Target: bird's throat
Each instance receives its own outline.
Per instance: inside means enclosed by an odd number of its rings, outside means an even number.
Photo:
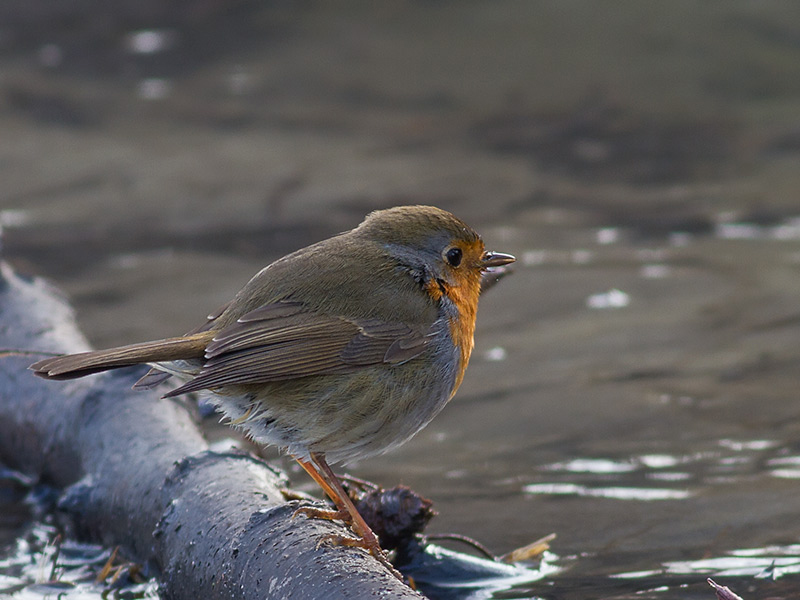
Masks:
[[[468,282],[464,285],[453,286],[441,281],[431,280],[426,284],[426,289],[431,297],[440,302],[446,297],[446,301],[455,309],[448,318],[448,325],[453,342],[459,353],[459,361],[457,369],[455,383],[451,395],[455,394],[463,379],[474,345],[474,337],[479,291],[479,281],[472,285]]]

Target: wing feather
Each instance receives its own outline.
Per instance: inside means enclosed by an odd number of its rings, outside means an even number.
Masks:
[[[206,346],[205,363],[200,373],[193,380],[167,394],[171,396],[203,389],[213,389],[228,385],[258,384],[310,376],[353,372],[359,369],[378,364],[397,364],[408,361],[422,353],[427,347],[435,332],[435,324],[415,327],[400,323],[382,321],[378,319],[353,319],[307,310],[302,304],[291,302],[277,302],[260,307],[244,315],[235,322],[221,329]]]

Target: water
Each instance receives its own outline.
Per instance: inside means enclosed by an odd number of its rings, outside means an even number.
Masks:
[[[474,358],[457,398],[428,428],[397,452],[350,466],[354,474],[388,486],[403,482],[434,501],[439,514],[429,529],[470,535],[499,555],[553,532],[548,576],[498,598],[714,598],[707,576],[748,599],[797,596],[800,528],[800,411],[797,407],[800,241],[797,104],[800,99],[800,22],[792,3],[596,3],[576,2],[431,3],[292,7],[278,4],[229,12],[219,6],[139,19],[105,15],[117,28],[72,30],[47,12],[13,13],[1,36],[6,101],[0,114],[0,221],[5,229],[4,252],[17,266],[49,277],[70,294],[84,330],[98,347],[182,333],[235,292],[260,267],[284,253],[354,225],[371,209],[402,203],[432,203],[451,210],[478,227],[491,248],[517,255],[516,271],[482,299]],[[12,556],[31,524],[25,515],[0,530]],[[297,486],[312,489],[298,472]]]

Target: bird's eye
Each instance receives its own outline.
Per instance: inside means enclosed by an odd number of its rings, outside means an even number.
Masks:
[[[450,265],[454,267],[458,267],[462,261],[463,253],[461,249],[457,247],[453,247],[445,253],[445,257],[447,261]]]

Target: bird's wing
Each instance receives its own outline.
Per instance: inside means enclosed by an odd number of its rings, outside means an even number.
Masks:
[[[316,375],[353,372],[361,368],[382,363],[395,364],[406,362],[422,353],[431,341],[435,326],[418,327],[372,319],[355,319],[311,311],[298,302],[277,302],[262,306],[242,316],[235,322],[219,330],[211,342],[206,346],[205,363],[200,373],[191,381],[166,395],[173,396],[193,391],[217,388],[221,386],[265,383]]]
[[[172,377],[172,373],[168,373],[157,367],[153,367],[131,387],[140,390],[147,389],[151,389],[161,384]],[[232,304],[233,299],[208,315],[205,323],[187,333],[186,337],[196,333],[208,331],[212,328],[214,323],[228,308]]]

